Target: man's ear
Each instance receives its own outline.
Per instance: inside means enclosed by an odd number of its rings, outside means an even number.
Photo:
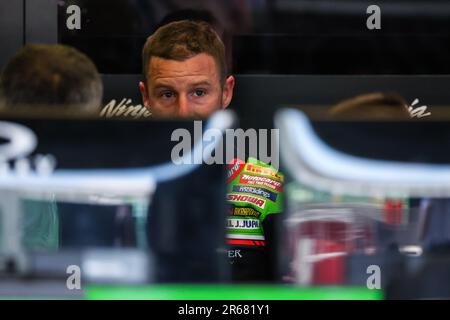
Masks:
[[[149,109],[150,107],[149,95],[145,84],[144,82],[139,82],[139,89],[141,93],[142,99],[143,104],[145,108]]]
[[[233,76],[229,76],[226,80],[225,83],[223,90],[222,99],[222,107],[223,109],[227,108],[230,104],[232,100],[234,87],[235,85],[235,79]]]

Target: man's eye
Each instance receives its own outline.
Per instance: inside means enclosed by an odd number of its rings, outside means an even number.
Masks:
[[[163,98],[169,99],[174,97],[175,96],[174,92],[166,91],[167,92],[163,92],[159,95]]]
[[[202,90],[198,89],[200,90],[195,90],[194,93],[195,96],[200,97],[206,95],[207,92],[204,90]]]

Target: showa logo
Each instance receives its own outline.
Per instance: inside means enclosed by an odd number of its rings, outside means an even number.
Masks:
[[[173,148],[171,154],[172,162],[177,165],[190,164],[235,164],[234,159],[245,159],[247,154],[247,156],[256,158],[263,162],[270,164],[275,170],[279,170],[279,129],[270,129],[270,138],[268,129],[248,129],[245,131],[242,129],[225,129],[225,135],[218,129],[211,128],[203,131],[203,121],[194,121],[194,133],[193,138],[187,129],[177,129],[172,133],[171,140],[178,142]],[[196,144],[194,150],[190,152],[194,141]],[[270,145],[270,155],[267,153]],[[248,153],[246,147],[248,146]]]
[[[427,106],[413,107],[419,103],[419,99],[415,99],[411,105],[412,106],[408,107],[408,110],[410,114],[411,118],[421,118],[426,117],[431,115],[431,112],[427,112]]]

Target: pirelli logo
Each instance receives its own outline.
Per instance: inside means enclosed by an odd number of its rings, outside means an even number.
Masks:
[[[231,193],[227,195],[227,200],[230,201],[241,203],[247,203],[255,205],[260,208],[264,209],[265,208],[266,200],[260,199],[252,196],[242,195]]]
[[[249,174],[243,174],[240,179],[240,183],[247,184],[262,186],[270,188],[278,191],[282,191],[282,183],[273,179],[267,177],[251,175]]]
[[[271,177],[282,182],[284,181],[284,176],[280,174],[278,174],[275,170],[252,164],[247,164],[244,169],[247,173],[248,172]]]

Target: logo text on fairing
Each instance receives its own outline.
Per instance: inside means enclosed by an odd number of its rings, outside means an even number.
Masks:
[[[263,209],[265,207],[266,201],[255,197],[244,195],[234,194],[232,193],[227,195],[227,199],[230,201],[238,202],[243,203],[250,203],[255,205]]]

